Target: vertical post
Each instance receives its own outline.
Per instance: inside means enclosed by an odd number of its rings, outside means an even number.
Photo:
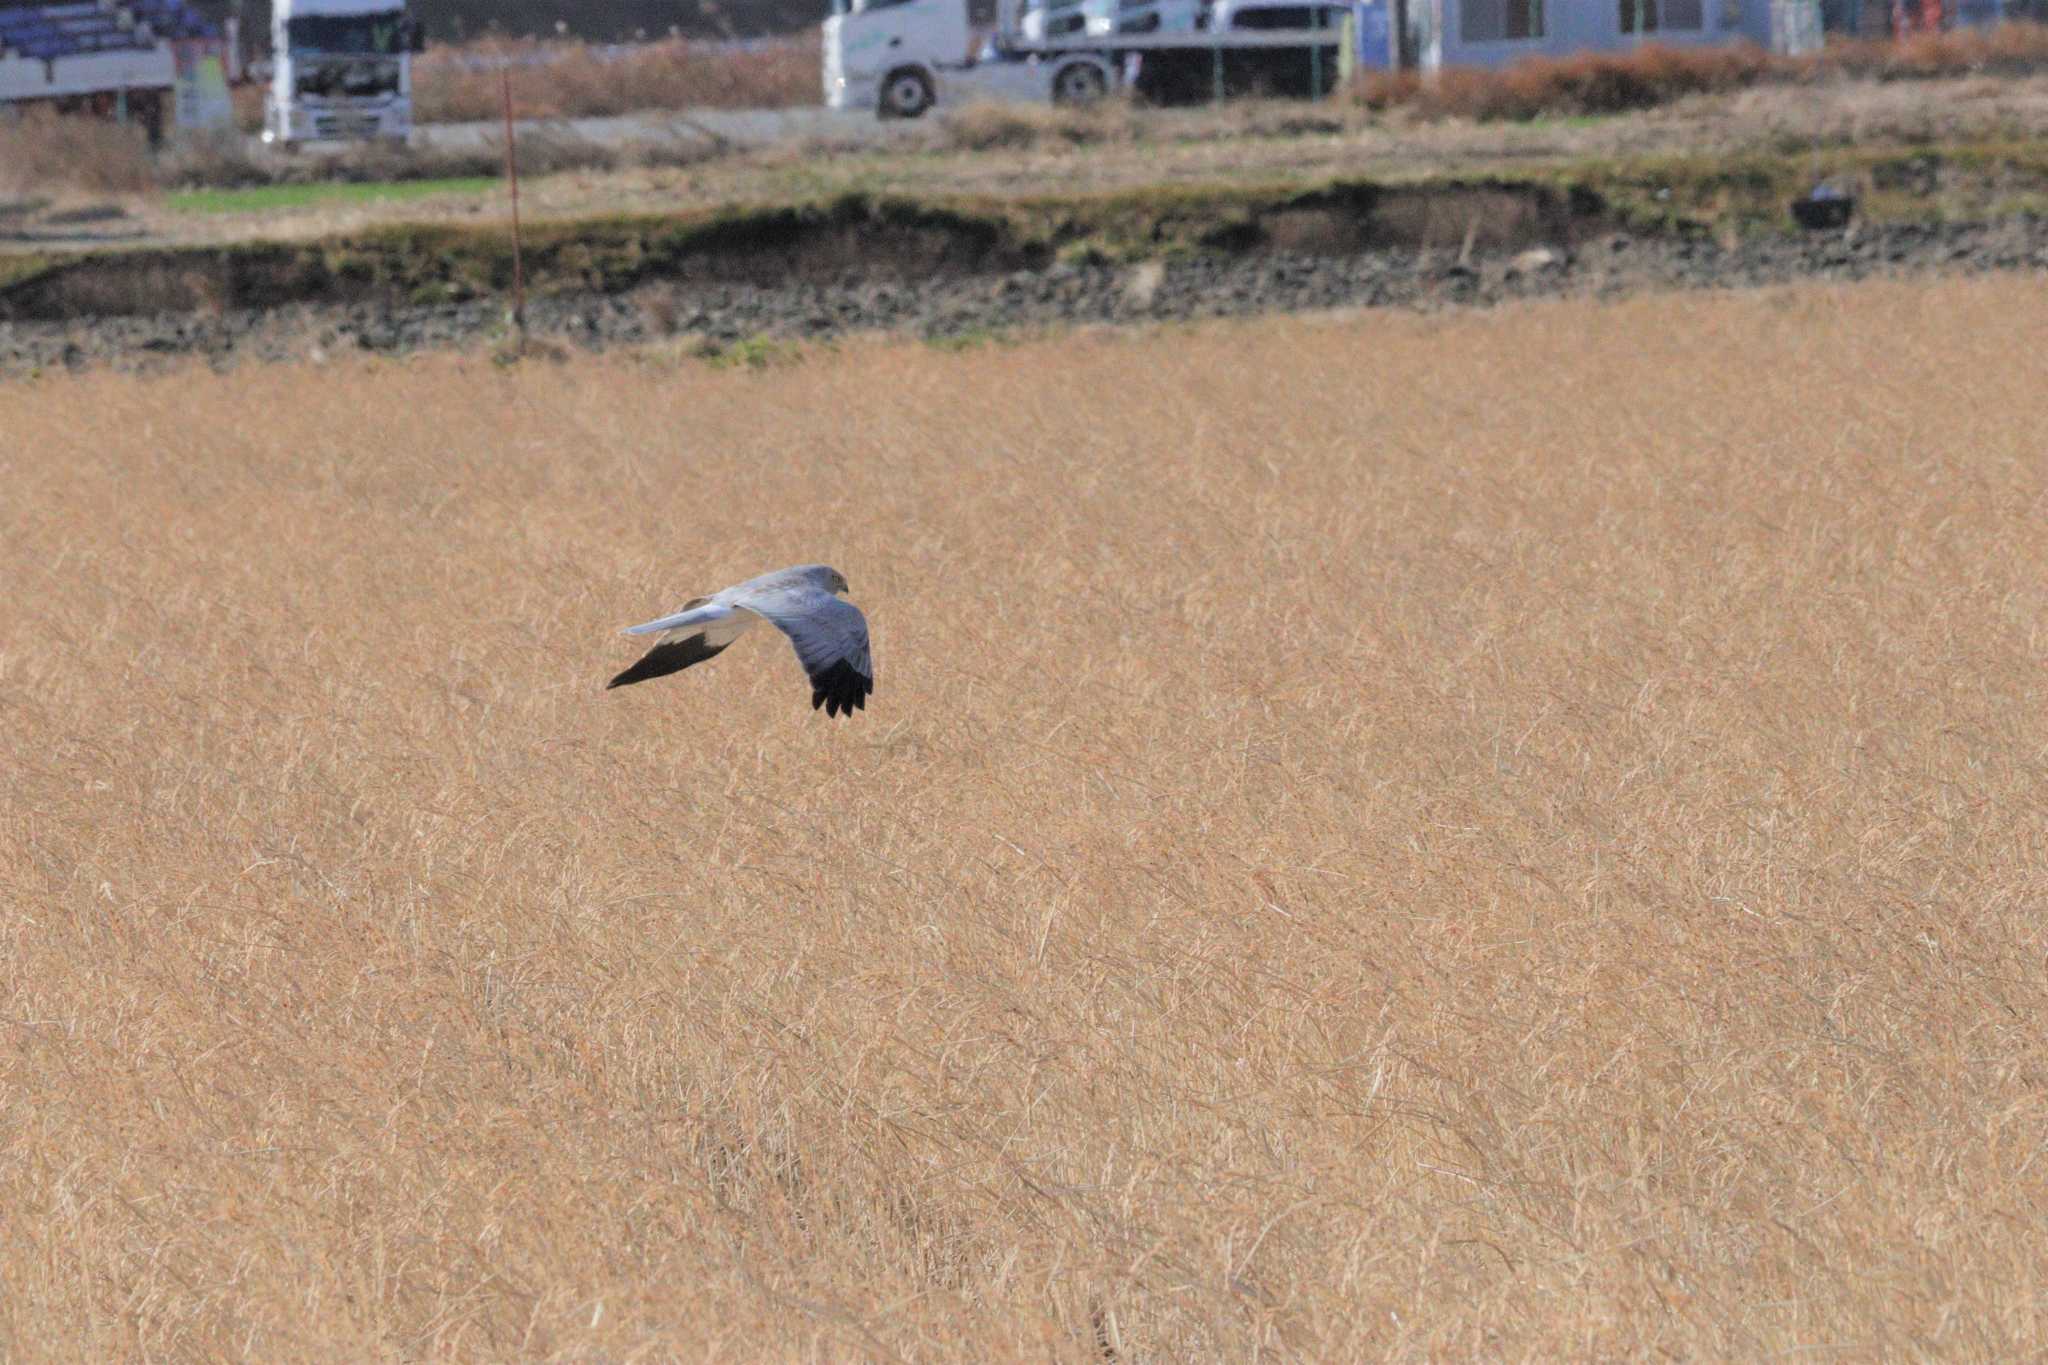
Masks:
[[[1310,50],[1311,64],[1311,100],[1320,100],[1324,94],[1323,83],[1323,62],[1321,32],[1326,11],[1319,5],[1311,8],[1312,45]]]
[[[514,301],[512,313],[512,323],[517,338],[523,342],[525,326],[524,307],[523,259],[519,213],[519,198],[514,125],[512,117],[509,68],[501,68],[501,90],[505,136],[506,171],[510,193]]]

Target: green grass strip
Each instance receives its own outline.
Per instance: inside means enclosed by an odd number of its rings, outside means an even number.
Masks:
[[[199,189],[173,192],[166,201],[173,211],[185,213],[233,213],[391,200],[408,200],[446,194],[481,194],[497,188],[498,182],[485,176],[410,181],[279,185],[229,189]]]

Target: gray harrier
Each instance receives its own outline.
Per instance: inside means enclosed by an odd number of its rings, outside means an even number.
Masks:
[[[758,620],[766,619],[788,635],[813,687],[813,709],[823,706],[830,717],[862,708],[874,685],[867,622],[858,608],[837,596],[849,590],[845,577],[824,564],[781,569],[686,603],[678,612],[625,630],[628,635],[660,634],[663,639],[633,665],[610,680],[609,689],[677,672],[716,656]]]

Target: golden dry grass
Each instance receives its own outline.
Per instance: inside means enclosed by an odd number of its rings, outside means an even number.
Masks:
[[[146,134],[139,126],[118,124],[106,119],[56,114],[45,108],[30,107],[17,118],[0,119],[0,193],[24,193],[63,188],[97,193],[136,194],[154,189],[155,182]]]
[[[490,37],[466,44],[432,46],[416,65],[416,113],[423,122],[490,120],[500,116],[500,71],[475,68],[478,58],[512,61],[515,99],[522,117],[571,118],[613,115],[660,109],[731,108],[777,108],[816,104],[820,97],[821,38],[816,29],[738,51],[672,37],[617,50],[607,57],[588,44]]]
[[[875,343],[752,374],[611,358],[507,369],[453,359],[136,380],[99,375],[0,386],[0,715],[0,1353],[13,1358],[1232,1358],[1746,1356],[2021,1358],[2046,1346],[2048,893],[2048,401],[2023,357],[2048,348],[2048,298],[2003,280],[1531,307],[1443,320],[1375,316],[943,351]],[[611,628],[759,568],[816,557],[844,568],[876,628],[880,691],[850,724],[814,714],[782,642],[755,638],[683,677],[607,695],[601,681],[634,652]]]
[[[1905,41],[1832,37],[1823,51],[1797,57],[1777,56],[1749,43],[1677,47],[1654,42],[1630,49],[1582,51],[1559,57],[1533,57],[1500,69],[1454,68],[1426,81],[1413,71],[1366,73],[1351,92],[1353,98],[1371,108],[1407,106],[1423,117],[1464,117],[1489,120],[1604,114],[1651,108],[1700,95],[1740,90],[1767,83],[1809,84],[1851,78],[1867,81],[1925,80],[1996,73],[2007,76],[2038,73],[2048,62],[2048,24],[2016,22],[1913,36]]]

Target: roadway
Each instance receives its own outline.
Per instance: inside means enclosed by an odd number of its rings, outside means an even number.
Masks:
[[[620,116],[515,121],[518,134],[567,136],[606,147],[710,140],[740,149],[816,140],[833,144],[882,145],[902,138],[917,128],[918,122],[884,122],[869,112],[840,112],[816,106],[781,109],[706,109],[653,112]],[[495,121],[416,125],[414,145],[431,150],[456,151],[501,145],[502,123]]]

